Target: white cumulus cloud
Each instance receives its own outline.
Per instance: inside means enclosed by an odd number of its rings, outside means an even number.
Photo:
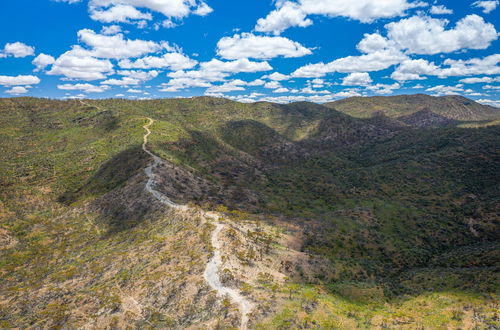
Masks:
[[[481,8],[483,9],[483,13],[487,14],[491,12],[496,9],[500,2],[499,0],[488,0],[486,1],[477,1],[473,3],[473,6],[476,7]]]
[[[5,86],[26,86],[30,85],[39,84],[41,80],[37,77],[32,75],[28,75],[8,76],[0,75],[0,85]]]
[[[180,53],[172,52],[174,53],[167,53],[161,56],[148,56],[132,61],[128,59],[121,60],[119,63],[119,67],[126,69],[138,69],[167,68],[175,71],[180,70],[189,69],[195,66],[198,62],[195,60],[191,59],[185,55]]]
[[[212,86],[207,89],[206,92],[209,93],[222,93],[236,91],[241,91],[245,90],[245,88],[241,86],[247,85],[245,84],[247,83],[239,79],[237,79],[225,83],[221,85]]]
[[[489,105],[495,107],[500,108],[500,100],[482,99],[477,100],[475,101],[482,104]]]
[[[312,21],[306,16],[310,15],[322,15],[330,17],[342,16],[352,19],[358,20],[364,23],[369,23],[382,18],[388,18],[405,15],[406,11],[412,8],[426,6],[427,4],[421,1],[393,0],[331,0],[298,0],[297,2],[289,1],[277,1],[277,8],[264,18],[259,19],[255,28],[258,32],[271,32],[279,34],[288,28],[294,26],[305,27],[311,25]]]
[[[435,5],[431,7],[430,12],[431,14],[440,15],[444,15],[453,14],[453,10],[452,10],[442,5],[435,6]]]
[[[101,30],[101,34],[108,35],[113,35],[122,32],[121,26],[117,25],[111,25],[109,26],[104,26]]]
[[[487,83],[500,82],[500,77],[473,77],[469,78],[465,78],[458,81],[464,84],[468,84]]]
[[[354,72],[356,73],[352,73],[347,76],[343,78],[342,85],[347,86],[366,86],[372,83],[373,81],[370,76],[369,73],[365,72]]]
[[[152,15],[148,13],[144,13],[138,10],[134,7],[129,5],[116,5],[106,10],[102,10],[94,9],[91,10],[91,19],[105,23],[117,22],[124,23],[128,23],[132,20],[152,20]]]
[[[439,19],[423,16],[415,16],[395,22],[390,23],[386,25],[389,39],[393,41],[401,48],[412,54],[424,54],[428,55],[453,52],[462,49],[485,49],[489,47],[492,42],[498,38],[498,34],[493,24],[485,22],[483,18],[477,15],[469,15],[458,21],[455,27],[450,29],[446,29],[448,21],[443,19]]]
[[[40,71],[44,69],[55,62],[55,58],[49,55],[41,53],[32,61],[32,64],[36,66],[35,72],[36,71]]]
[[[235,73],[237,73],[248,72],[246,73],[255,72],[272,70],[272,68],[267,61],[257,62],[251,61],[246,58],[236,60],[232,61],[221,61],[216,59],[212,59],[211,61],[201,63],[199,68],[203,71],[213,71]]]
[[[99,34],[89,29],[83,29],[78,32],[78,35],[80,42],[90,47],[90,55],[100,58],[122,59],[123,58],[138,57],[142,55],[159,51],[163,48],[162,44],[151,41],[139,40],[132,40],[124,39],[123,34],[111,35],[112,36]]]
[[[298,4],[290,2],[285,2],[280,4],[278,8],[270,13],[266,18],[260,18],[257,23],[255,30],[261,32],[272,32],[277,35],[281,33],[288,28],[293,26],[306,27],[313,24],[312,20],[306,18],[307,15]]]
[[[236,34],[231,37],[225,37],[220,40],[217,45],[217,54],[226,59],[256,58],[259,59],[269,59],[277,57],[287,57],[285,58],[301,57],[312,53],[310,49],[306,48],[299,43],[283,37],[258,36],[250,33],[245,33],[241,34]]]
[[[138,85],[143,82],[150,80],[157,77],[160,72],[155,70],[148,71],[132,70],[120,70],[115,73],[124,77],[118,79],[114,79],[116,78],[106,80],[100,83],[106,85],[126,86],[133,85]]]
[[[441,78],[466,76],[477,75],[496,75],[500,74],[500,66],[497,65],[500,61],[500,54],[495,54],[481,58],[473,58],[466,60],[459,60],[447,59],[439,66],[433,63],[423,59],[409,60],[403,61],[392,74],[391,78],[399,81],[416,80],[420,80],[427,79],[423,76],[437,76]],[[471,83],[481,82],[476,78],[465,78],[462,82]],[[491,82],[498,78],[482,77],[483,82]]]
[[[6,91],[5,92],[5,93],[13,95],[19,95],[24,94],[28,92],[28,89],[25,87],[20,86],[16,86]]]
[[[152,15],[144,10],[160,13],[169,18],[181,19],[192,14],[202,16],[206,15],[213,11],[205,2],[197,0],[90,0],[89,5],[89,10],[91,14],[91,18],[103,22],[127,22],[141,20],[152,20]]]
[[[66,84],[58,85],[57,88],[61,90],[71,90],[82,91],[86,93],[101,93],[109,89],[109,86],[104,85],[98,86],[86,83],[82,84],[80,83],[78,84]]]
[[[433,95],[437,96],[448,95],[457,95],[465,91],[462,87],[458,86],[452,86],[439,85],[429,88],[425,90],[434,94]]]
[[[263,85],[264,88],[271,89],[278,89],[282,87],[280,83],[277,81],[270,81],[272,82],[268,82]]]
[[[107,75],[114,72],[112,63],[106,59],[99,59],[89,55],[89,52],[75,45],[73,49],[64,53],[60,56],[56,60],[52,66],[50,71],[47,72],[48,75],[62,75],[70,79],[93,80],[105,79]]]
[[[384,84],[378,83],[378,84],[367,86],[367,89],[370,90],[376,94],[385,95],[391,94],[396,90],[400,88],[402,86],[398,83],[390,84]]]
[[[127,93],[134,93],[138,94],[139,93],[143,93],[143,92],[142,90],[134,89],[129,89],[128,88]]]
[[[282,74],[278,72],[275,72],[271,74],[267,76],[266,76],[262,78],[267,78],[271,80],[279,81],[288,80],[290,77],[286,75]]]
[[[72,4],[77,3],[83,1],[81,0],[54,0],[57,2],[66,2],[70,4]]]
[[[480,58],[473,58],[465,60],[457,60],[447,59],[442,63],[447,66],[438,71],[436,75],[440,77],[462,76],[481,75],[481,74],[488,75],[496,75],[500,74],[500,66],[498,65],[500,61],[500,54],[495,54]]]
[[[21,58],[29,56],[33,56],[35,54],[35,50],[34,47],[29,46],[21,42],[15,42],[13,43],[7,43],[4,47],[3,51],[0,52],[0,57],[7,57],[12,56],[16,58]]]
[[[421,59],[417,59],[413,60],[406,60],[401,63],[392,74],[391,78],[398,81],[418,80],[422,80],[427,79],[421,75],[434,75],[438,72],[440,68],[433,63],[428,62],[427,60]]]
[[[322,77],[329,73],[338,72],[342,73],[363,72],[370,72],[384,70],[405,60],[407,56],[396,50],[392,49],[387,49],[357,56],[349,56],[337,59],[329,63],[322,63],[310,64],[300,67],[291,74],[295,77],[312,78]]]

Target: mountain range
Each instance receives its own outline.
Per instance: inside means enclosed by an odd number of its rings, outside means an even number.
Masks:
[[[355,97],[321,105],[302,101],[285,105],[262,102],[249,104],[211,97],[133,101],[122,99],[88,100],[55,100],[32,98],[0,99],[0,327],[41,328],[242,328],[246,314],[249,329],[419,328],[490,329],[500,327],[498,274],[500,262],[498,173],[500,169],[500,110],[459,96],[404,95],[387,97]],[[236,291],[250,307],[247,315],[237,298],[221,295],[203,275],[219,255],[218,275],[223,288]],[[179,208],[162,203],[166,198]],[[148,181],[155,187],[148,191]]]

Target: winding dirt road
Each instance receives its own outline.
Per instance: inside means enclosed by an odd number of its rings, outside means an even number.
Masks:
[[[218,296],[223,296],[228,295],[235,304],[239,305],[239,310],[241,314],[241,319],[240,330],[246,330],[247,328],[250,314],[253,308],[253,304],[243,296],[237,290],[223,286],[220,280],[219,271],[222,265],[221,252],[222,244],[219,238],[220,232],[224,229],[225,225],[219,221],[220,217],[216,214],[212,212],[205,212],[204,217],[214,221],[216,227],[211,236],[211,242],[214,249],[213,256],[207,264],[204,274],[204,277],[209,286],[216,291]],[[149,122],[142,127],[146,130],[143,140],[142,149],[153,158],[153,163],[149,166],[145,168],[145,172],[148,178],[145,188],[150,193],[159,201],[163,204],[169,207],[180,210],[188,210],[187,205],[180,205],[173,202],[166,196],[153,188],[155,176],[153,170],[164,162],[161,158],[157,156],[147,148],[148,138],[151,134],[150,126],[154,123],[154,119],[148,118]]]
[[[154,169],[163,163],[162,159],[154,154],[149,150],[147,148],[148,138],[151,133],[150,127],[154,122],[154,120],[150,118],[146,118],[150,121],[142,127],[147,131],[143,138],[142,149],[153,158],[153,163],[149,166],[145,168],[145,172],[148,178],[146,185],[146,190],[150,193],[159,201],[163,204],[172,208],[176,209],[187,210],[187,206],[177,204],[173,202],[166,196],[153,188],[155,176],[153,172]]]
[[[216,223],[216,227],[212,234],[211,241],[214,251],[212,258],[207,265],[204,275],[206,282],[215,290],[216,290],[219,296],[223,296],[227,295],[236,303],[240,306],[241,319],[240,330],[246,330],[249,319],[249,315],[253,308],[253,304],[240,294],[237,290],[222,286],[218,272],[222,264],[221,253],[220,255],[221,243],[218,236],[224,227],[224,225],[220,223]]]

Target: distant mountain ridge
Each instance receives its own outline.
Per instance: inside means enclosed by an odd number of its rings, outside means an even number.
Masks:
[[[481,104],[467,98],[457,95],[437,97],[421,94],[413,95],[382,96],[366,97],[353,97],[323,104],[327,107],[332,108],[358,118],[365,118],[370,117],[377,112],[381,112],[389,117],[394,118],[410,115],[425,109],[436,114],[446,118],[461,121],[484,121],[498,119],[500,116],[500,109],[490,106]]]

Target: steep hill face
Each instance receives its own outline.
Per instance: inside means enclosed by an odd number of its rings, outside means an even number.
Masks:
[[[315,144],[319,144],[317,147],[324,151],[328,149],[327,145],[331,148],[335,148],[369,144],[378,141],[383,141],[392,137],[405,128],[404,124],[390,119],[384,116],[376,116],[369,119],[357,119],[333,110],[319,123],[316,129],[307,140]]]
[[[398,119],[378,113],[368,118],[356,118],[320,105],[301,102],[285,105],[267,103],[243,104],[227,100],[203,97],[188,99],[138,101],[116,100],[56,101],[30,98],[0,99],[0,327],[91,328],[228,328],[240,325],[238,306],[232,300],[217,296],[204,279],[204,268],[214,254],[213,225],[205,213],[212,210],[221,216],[225,229],[219,233],[220,280],[223,285],[238,291],[254,305],[249,322],[249,328],[375,328],[379,327],[438,328],[499,328],[498,235],[500,145],[500,126],[472,129],[458,128],[445,116],[424,110]],[[150,176],[143,171],[152,164],[152,156],[142,149],[146,116],[153,119],[147,148],[163,160]],[[162,205],[144,187],[154,177],[154,190],[187,207],[180,211]]]
[[[450,119],[432,112],[429,108],[423,109],[410,115],[399,117],[396,119],[412,127],[418,128],[437,127],[441,127],[450,126],[458,123],[458,121]]]
[[[353,97],[334,102],[326,103],[325,106],[335,109],[355,117],[364,118],[370,117],[377,112],[381,112],[388,116],[393,118],[407,116],[425,109],[427,109],[436,114],[452,120],[467,121],[486,121],[498,119],[500,116],[500,110],[491,106],[483,105],[461,96],[451,96],[435,97],[421,94],[409,95],[366,97]]]

